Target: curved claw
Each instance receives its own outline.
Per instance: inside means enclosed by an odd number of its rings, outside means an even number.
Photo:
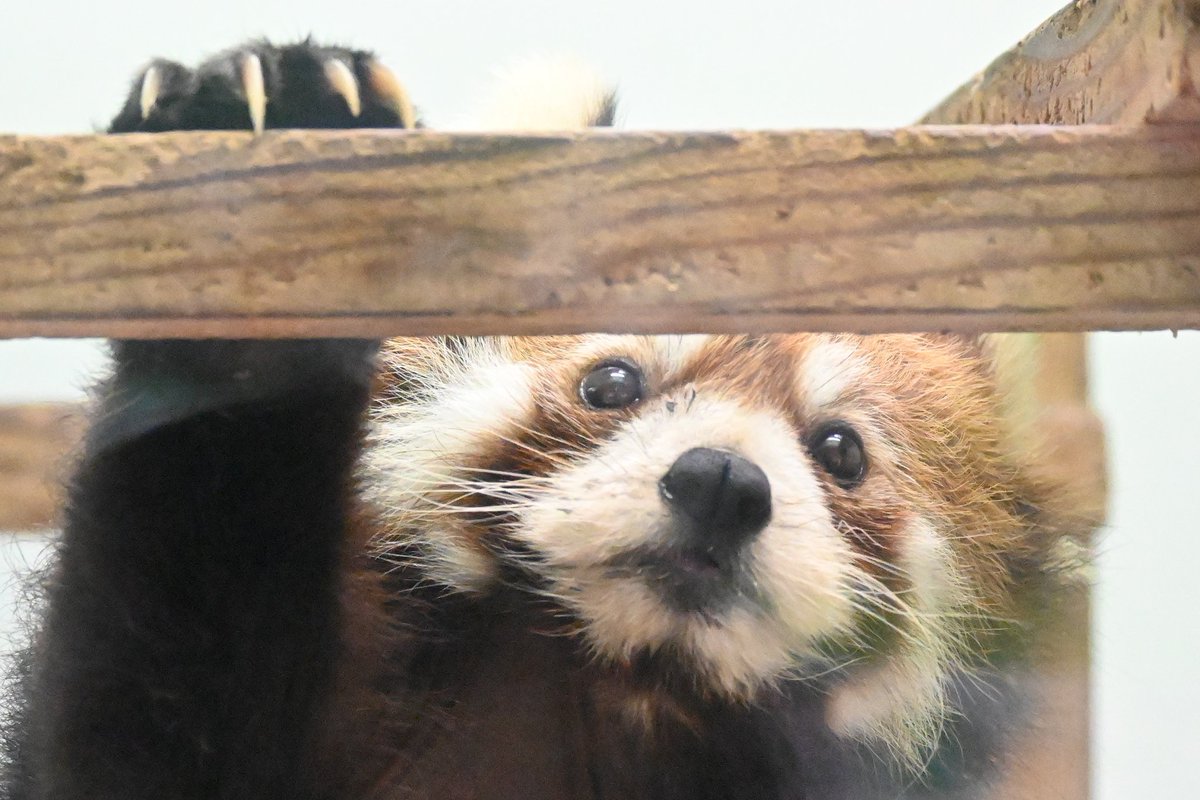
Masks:
[[[365,67],[371,87],[376,94],[390,105],[397,114],[404,129],[412,129],[415,125],[415,112],[407,91],[392,71],[381,63],[377,61],[372,61]]]
[[[162,72],[157,66],[151,66],[144,73],[140,89],[139,102],[142,121],[147,118],[157,102],[162,83]]]
[[[265,126],[265,118],[267,101],[262,64],[258,56],[252,53],[247,53],[242,58],[240,66],[240,75],[252,125],[255,134],[261,134]]]
[[[345,101],[352,116],[357,118],[361,112],[361,100],[357,80],[347,65],[339,59],[333,58],[324,63],[324,73],[330,85]]]

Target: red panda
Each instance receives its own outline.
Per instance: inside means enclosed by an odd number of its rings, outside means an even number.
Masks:
[[[987,672],[990,652],[1022,614],[1021,597],[1054,540],[1036,521],[1043,490],[1010,448],[994,377],[980,346],[952,336],[768,335],[764,336],[590,337],[456,341],[397,339],[384,347],[384,372],[361,467],[365,497],[382,514],[371,537],[372,551],[387,560],[400,543],[399,563],[450,592],[483,599],[499,582],[524,584],[564,616],[545,632],[567,636],[604,671],[604,699],[636,730],[690,722],[684,695],[693,701],[751,705],[793,680],[821,687],[823,723],[834,736],[869,745],[877,755],[919,772],[955,711],[948,698],[956,682]]]
[[[1009,666],[1019,662],[1025,624],[1053,586],[1054,494],[1014,443],[985,346],[955,335],[783,335],[392,339],[372,364],[372,342],[122,342],[71,492],[61,552],[10,735],[8,783],[10,797],[816,798],[979,797],[1001,757],[1023,693]],[[408,97],[368,54],[307,44],[277,48],[260,43],[227,53],[194,72],[160,61],[139,78],[114,131],[192,127],[357,126],[361,120],[413,128]],[[557,106],[556,123],[611,120],[612,97],[591,81],[577,103],[542,81],[539,97]]]

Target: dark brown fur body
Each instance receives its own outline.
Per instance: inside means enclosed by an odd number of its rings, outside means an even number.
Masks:
[[[366,796],[385,798],[451,798],[561,800],[863,800],[982,797],[996,771],[996,760],[1012,727],[1020,723],[1024,698],[1013,675],[980,674],[956,690],[956,705],[963,713],[945,728],[939,748],[920,775],[909,774],[868,748],[831,735],[824,720],[827,683],[793,681],[751,705],[726,702],[695,693],[686,675],[669,675],[661,664],[634,664],[617,670],[586,657],[575,638],[562,634],[561,610],[534,599],[524,590],[499,590],[481,599],[451,598],[424,585],[421,574],[399,572],[386,577],[391,608],[395,651],[388,664],[389,735],[362,742],[372,756],[362,762],[382,765]],[[629,708],[651,709],[652,726],[629,714]],[[372,664],[347,665],[359,673]]]

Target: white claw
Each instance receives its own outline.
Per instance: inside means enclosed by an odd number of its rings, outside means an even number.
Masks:
[[[260,134],[264,131],[267,100],[262,65],[258,56],[249,52],[242,57],[240,68],[240,75],[253,129],[256,134]]]
[[[382,99],[390,104],[399,117],[403,128],[412,129],[415,124],[415,112],[407,91],[390,69],[377,61],[373,61],[366,67],[369,82],[374,92]]]
[[[361,100],[356,78],[344,62],[335,58],[324,62],[324,73],[331,86],[346,102],[352,116],[357,117],[361,114]]]
[[[145,73],[143,77],[140,92],[140,104],[141,118],[145,121],[156,104],[161,87],[162,75],[158,67],[152,65]]]

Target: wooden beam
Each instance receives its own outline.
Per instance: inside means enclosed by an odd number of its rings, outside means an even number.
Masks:
[[[266,336],[783,330],[1017,330],[1200,327],[1200,127],[1086,129],[943,127],[874,132],[722,133],[589,133],[522,137],[390,132],[201,133],[49,138],[0,137],[0,336]]]
[[[1075,0],[930,112],[922,122],[954,124],[1127,124],[1200,121],[1200,0]]]
[[[63,480],[69,467],[68,454],[73,451],[81,436],[84,424],[83,408],[77,405],[48,403],[0,407],[0,532],[44,529],[57,523]]]

